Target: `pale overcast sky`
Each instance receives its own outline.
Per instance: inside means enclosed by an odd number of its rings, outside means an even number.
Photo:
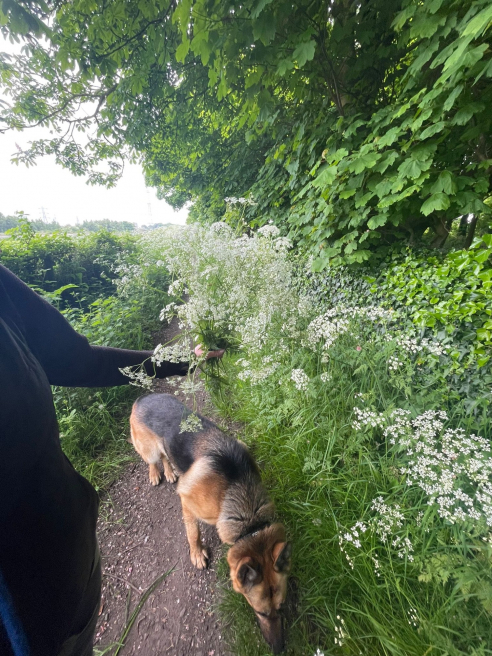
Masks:
[[[141,225],[160,222],[185,224],[188,210],[176,212],[164,201],[158,200],[154,189],[145,187],[144,177],[140,166],[126,163],[123,175],[116,187],[109,190],[102,187],[87,185],[83,178],[73,176],[69,171],[54,163],[54,157],[50,156],[39,158],[36,166],[29,168],[22,164],[16,165],[11,163],[11,156],[17,151],[16,144],[22,149],[26,148],[29,141],[50,136],[48,131],[36,128],[20,132],[10,132],[4,135],[0,134],[0,214],[9,215],[22,210],[33,219],[42,218],[43,214],[49,220],[54,219],[62,223],[74,224],[78,221],[97,219],[127,220]],[[0,36],[0,51],[13,52],[13,47]]]

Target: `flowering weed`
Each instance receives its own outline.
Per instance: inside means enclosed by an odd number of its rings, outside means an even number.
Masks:
[[[251,236],[239,235],[223,222],[206,229],[197,225],[152,234],[144,247],[148,261],[165,260],[174,280],[168,292],[175,295],[175,304],[164,308],[165,317],[176,314],[189,335],[203,339],[203,344],[233,344],[224,361],[228,376],[227,393],[213,395],[221,412],[244,423],[244,440],[252,445],[280,514],[291,532],[294,543],[294,575],[298,589],[297,607],[286,609],[291,627],[288,642],[290,654],[322,653],[408,656],[435,653],[461,655],[486,652],[492,640],[490,509],[492,497],[488,423],[463,413],[448,389],[446,376],[456,376],[456,370],[447,367],[449,340],[408,327],[399,311],[353,302],[353,296],[338,289],[336,302],[330,302],[330,293],[317,294],[313,281],[298,280],[304,269],[288,254],[289,244],[272,225]],[[225,594],[222,611],[234,619],[234,647],[238,656],[266,656],[267,650],[236,596]]]

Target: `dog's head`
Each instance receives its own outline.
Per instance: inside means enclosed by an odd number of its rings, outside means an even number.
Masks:
[[[278,524],[274,524],[250,536],[245,537],[232,546],[228,553],[228,560],[233,587],[238,592],[244,595],[256,614],[263,635],[275,655],[281,653],[284,647],[284,635],[282,619],[279,611],[285,599],[287,590],[287,580],[291,565],[291,544],[286,542],[284,526]]]

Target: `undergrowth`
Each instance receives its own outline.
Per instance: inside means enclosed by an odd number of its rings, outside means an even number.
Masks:
[[[224,361],[226,381],[211,388],[220,413],[244,424],[244,437],[263,470],[265,481],[294,544],[292,587],[285,611],[288,629],[287,654],[357,654],[403,656],[428,654],[479,655],[492,654],[492,539],[492,461],[490,450],[491,427],[484,387],[468,384],[481,363],[454,357],[459,347],[452,332],[420,328],[404,313],[371,300],[369,285],[360,284],[333,303],[334,294],[316,294],[316,282],[298,266],[295,274],[285,239],[279,239],[274,226],[266,226],[255,235],[238,237],[223,223],[208,231],[193,225],[182,231],[155,233],[143,249],[147,264],[163,258],[175,279],[170,289],[177,303],[166,306],[163,315],[178,314],[187,334],[203,341],[223,339],[232,346]],[[267,656],[268,650],[243,599],[226,585],[221,610],[231,646],[238,656]]]
[[[142,391],[127,385],[122,387],[100,388],[70,388],[54,387],[53,391],[60,431],[62,448],[76,469],[98,489],[107,488],[120,474],[123,466],[135,457],[133,450],[127,442],[128,434],[128,422],[131,406]],[[71,309],[64,311],[66,317],[77,331],[86,336],[91,344],[139,350],[152,349],[152,334],[160,326],[155,307],[167,301],[168,276],[162,268],[141,270],[134,264],[131,269],[134,278],[130,286],[125,278],[124,264],[119,264],[121,276],[118,280],[112,296],[100,298],[90,304],[87,309]]]

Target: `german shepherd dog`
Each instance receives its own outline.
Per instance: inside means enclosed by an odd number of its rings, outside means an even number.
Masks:
[[[222,542],[231,545],[227,558],[234,590],[244,595],[256,614],[263,636],[276,655],[284,649],[283,623],[279,610],[286,597],[287,579],[291,563],[291,544],[287,542],[284,527],[274,521],[274,508],[262,485],[259,470],[249,451],[243,443],[226,435],[206,418],[199,416],[203,428],[195,432],[180,432],[180,424],[191,412],[174,397],[168,394],[156,393],[140,397],[134,404],[130,418],[131,440],[136,450],[149,466],[149,477],[152,485],[158,485],[161,477],[158,463],[162,460],[166,481],[173,483],[179,477],[177,491],[181,499],[183,516],[193,565],[199,569],[207,568],[208,553],[201,539],[198,519],[215,526]]]

